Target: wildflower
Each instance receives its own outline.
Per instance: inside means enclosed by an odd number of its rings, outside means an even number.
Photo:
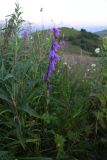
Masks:
[[[96,71],[95,67],[93,70],[94,71]]]
[[[91,69],[87,69],[88,73],[90,70]]]
[[[60,73],[60,70],[56,71],[59,73]]]
[[[67,62],[64,62],[63,65],[67,65]]]
[[[30,39],[31,41],[33,38],[33,36],[31,36]]]
[[[92,68],[96,67],[96,64],[91,64],[91,67],[94,67]]]
[[[52,30],[53,33],[55,38],[57,38],[59,36],[60,32],[61,31],[57,28],[53,28],[53,32]]]
[[[48,79],[49,81],[49,76],[50,78],[55,70],[55,66],[57,62],[58,60],[59,62],[59,58],[60,59],[58,54],[56,53],[58,50],[60,46],[59,45],[56,41],[55,41],[58,36],[60,32],[59,29],[54,28],[53,31],[53,35],[54,37],[53,38],[52,45],[49,56],[49,64],[48,69],[46,74],[44,75],[43,80],[47,82],[47,88],[49,92],[52,90],[52,86],[49,82]]]
[[[59,55],[58,55],[53,51],[55,50],[51,50],[50,53],[49,57],[50,59],[50,60],[47,73],[44,75],[43,79],[44,81],[48,81],[49,78],[55,70],[55,65],[58,60],[59,62]]]
[[[52,49],[53,47],[54,51],[58,51],[59,47],[59,44],[57,42],[53,42],[52,45]]]
[[[68,64],[68,68],[70,71],[71,68]]]
[[[56,51],[52,50],[50,52],[49,59],[50,57],[50,61],[56,62],[59,61],[59,55],[54,52]]]
[[[100,53],[100,48],[96,48],[95,51],[95,53]]]
[[[50,61],[49,67],[48,76],[50,77],[55,69],[55,65],[54,61]]]

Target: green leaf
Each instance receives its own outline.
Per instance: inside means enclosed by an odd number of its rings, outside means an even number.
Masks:
[[[8,151],[0,151],[0,157],[1,157],[8,154]]]
[[[0,99],[1,99],[9,103],[11,103],[11,101],[8,97],[6,93],[1,89],[0,90]]]
[[[31,116],[38,118],[40,118],[39,115],[37,115],[36,111],[31,108],[28,104],[27,104],[23,106],[22,105],[20,109],[25,112],[29,114]]]
[[[13,75],[11,74],[9,74],[5,76],[4,79],[5,80],[7,80],[13,78]]]

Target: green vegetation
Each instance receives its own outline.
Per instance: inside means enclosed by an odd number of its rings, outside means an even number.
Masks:
[[[107,36],[107,30],[102,30],[104,31],[99,31],[94,33],[101,37],[103,37]]]
[[[65,41],[70,44],[73,45],[73,48],[81,47],[80,48],[78,51],[79,54],[80,53],[82,48],[84,54],[88,54],[94,56],[95,56],[95,52],[94,52],[96,48],[102,48],[102,39],[99,39],[101,38],[97,35],[90,32],[88,32],[84,29],[81,29],[81,31],[78,31],[72,28],[73,29],[67,28],[61,28],[61,34],[60,38],[62,39],[63,37]],[[77,52],[76,52],[73,50],[71,48],[70,52],[73,53],[73,52],[74,51],[74,53],[78,53]]]
[[[15,12],[10,16],[6,26],[4,32],[0,32],[0,160],[67,160],[107,160],[107,84],[107,56],[98,59],[97,63],[93,60],[90,64],[81,63],[74,64],[66,63],[62,60],[57,64],[55,72],[50,79],[52,86],[52,91],[48,93],[47,85],[43,80],[44,73],[46,73],[49,61],[48,58],[53,34],[47,31],[37,32],[32,35],[29,34],[27,37],[20,38],[19,36],[20,27],[23,21],[21,15],[19,5],[16,4]],[[62,57],[62,52],[60,49],[59,53]],[[11,25],[9,24],[11,19]],[[77,33],[75,30],[75,36]]]

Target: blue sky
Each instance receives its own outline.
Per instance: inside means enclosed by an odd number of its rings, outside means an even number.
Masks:
[[[0,0],[0,19],[5,19],[5,16],[13,12],[14,10],[14,6],[15,2],[19,2],[19,3],[22,8],[23,13],[23,17],[24,19],[37,24],[41,24],[42,22],[42,15],[43,17],[44,25],[52,25],[53,22],[56,26],[66,26],[64,25],[71,26],[85,26],[83,27],[92,26],[107,26],[107,4],[107,0]],[[43,8],[43,12],[41,14],[40,9],[41,8]]]

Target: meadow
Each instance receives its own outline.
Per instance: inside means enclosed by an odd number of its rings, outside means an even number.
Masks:
[[[9,18],[5,26],[0,32],[0,160],[107,160],[107,64],[106,49],[102,48],[100,56],[92,55],[91,50],[91,57],[88,51],[83,50],[82,54],[76,50],[78,54],[75,61],[74,54],[70,54],[70,48],[76,46],[68,43],[64,42],[63,31],[55,30],[38,31],[33,33],[27,30],[23,30],[21,37],[19,34],[23,20],[19,5],[16,3],[15,12],[8,17]],[[53,54],[52,49],[54,48],[56,52],[55,57],[51,57],[49,53]],[[54,58],[54,67],[52,68],[51,64]],[[56,44],[56,43],[60,44],[60,49]],[[55,45],[53,48],[53,40]],[[76,47],[80,49],[80,46]],[[86,31],[85,36],[86,38]]]

